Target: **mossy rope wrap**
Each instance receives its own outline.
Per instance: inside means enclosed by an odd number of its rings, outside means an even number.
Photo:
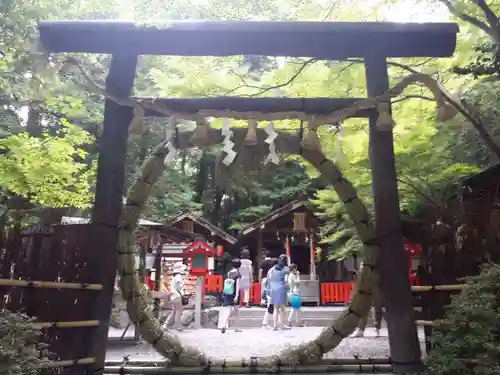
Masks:
[[[174,365],[195,366],[211,364],[213,366],[239,366],[256,362],[260,366],[290,366],[313,363],[321,359],[324,354],[334,348],[355,329],[361,316],[367,314],[371,304],[372,288],[377,285],[378,278],[375,266],[379,252],[374,227],[369,218],[365,205],[357,196],[356,191],[352,184],[344,178],[339,168],[320,151],[302,150],[302,156],[320,171],[325,179],[332,184],[339,197],[344,203],[346,211],[355,224],[358,234],[364,245],[364,265],[357,280],[357,286],[348,308],[337,318],[313,341],[293,347],[284,349],[280,355],[243,361],[227,361],[223,359],[210,359],[199,350],[183,346],[177,337],[169,332],[164,332],[158,320],[148,310],[147,296],[139,280],[135,265],[134,231],[137,227],[138,221],[145,204],[153,189],[154,185],[164,172],[166,168],[164,160],[168,152],[165,141],[158,145],[150,158],[145,162],[140,176],[129,190],[126,204],[123,209],[119,226],[118,265],[118,272],[121,278],[120,285],[130,319],[136,324],[142,337]]]

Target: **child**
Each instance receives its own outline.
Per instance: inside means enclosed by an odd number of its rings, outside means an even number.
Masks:
[[[223,316],[219,315],[219,326],[222,333],[225,333],[228,325],[229,318],[234,314],[235,318],[235,332],[241,332],[240,325],[239,309],[240,301],[240,284],[241,276],[240,272],[241,262],[239,259],[232,259],[232,269],[228,272],[226,280],[224,281],[223,294],[223,303],[226,308],[220,311]]]
[[[296,264],[292,263],[289,267],[290,272],[288,275],[288,282],[289,288],[288,295],[291,307],[291,311],[288,318],[288,326],[290,327],[292,324],[292,320],[295,316],[295,322],[296,326],[300,326],[300,309],[301,305],[299,284],[300,286],[300,275]]]
[[[247,248],[243,248],[241,252],[241,263],[240,272],[241,276],[240,283],[240,287],[243,292],[243,302],[246,307],[250,307],[249,301],[250,293],[250,288],[252,284],[253,278],[253,269],[252,262],[250,259],[250,253]]]

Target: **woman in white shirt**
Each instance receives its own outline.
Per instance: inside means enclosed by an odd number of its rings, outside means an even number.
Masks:
[[[252,262],[250,259],[250,253],[247,248],[243,248],[241,252],[241,259],[240,257],[241,266],[239,270],[241,275],[240,283],[240,287],[243,292],[243,302],[247,308],[249,305],[250,290],[253,280],[253,267]]]
[[[184,283],[184,274],[186,270],[186,266],[181,262],[176,262],[173,267],[173,276],[171,286],[171,293],[172,291],[171,299],[173,307],[173,328],[179,331],[183,330],[181,329],[181,321],[183,310]]]

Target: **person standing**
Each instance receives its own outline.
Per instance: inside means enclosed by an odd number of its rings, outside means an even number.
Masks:
[[[173,267],[173,276],[171,286],[171,298],[173,309],[173,328],[179,331],[182,331],[181,325],[181,321],[182,317],[184,300],[185,299],[184,292],[184,275],[186,270],[186,266],[181,262],[176,262]]]
[[[224,311],[221,311],[224,315],[219,317],[219,327],[224,334],[228,327],[229,318],[234,315],[235,319],[235,332],[241,332],[240,325],[239,307],[240,305],[240,293],[241,289],[240,285],[241,279],[241,275],[240,271],[241,263],[240,259],[232,259],[232,269],[228,272],[226,280],[224,281],[223,292],[223,303],[225,307]]]
[[[261,285],[263,303],[266,310],[265,311],[262,323],[262,328],[268,328],[269,326],[268,324],[269,316],[273,316],[274,312],[274,306],[271,302],[270,282],[267,277],[269,270],[273,267],[278,264],[278,258],[270,258],[264,261],[268,262],[267,263],[264,269],[266,270],[266,276],[263,280],[263,283]]]
[[[243,248],[240,254],[241,263],[240,272],[241,276],[240,285],[241,290],[243,293],[243,302],[246,307],[250,307],[250,290],[253,280],[253,267],[252,262],[250,258],[250,252],[247,248]]]
[[[280,255],[277,264],[269,270],[267,277],[268,279],[271,303],[274,307],[273,318],[273,329],[277,331],[280,325],[282,329],[289,329],[289,327],[285,325],[285,320],[287,297],[288,284],[286,280],[289,272],[287,265],[287,255]]]
[[[375,317],[375,321],[376,337],[379,337],[380,335],[381,324],[383,316],[383,305],[379,287],[375,285],[372,291],[372,298],[371,305],[373,308]],[[357,328],[354,332],[350,337],[353,338],[359,338],[364,337],[364,333],[367,325],[368,316],[371,311],[371,306],[367,313],[363,316],[361,318],[358,324]],[[354,281],[359,272],[354,272]],[[354,294],[354,286],[351,292],[351,299]],[[363,263],[361,262],[359,271],[363,268]]]
[[[289,268],[290,272],[288,275],[288,281],[289,289],[288,294],[291,310],[288,319],[288,326],[291,327],[294,318],[296,326],[301,326],[300,315],[300,309],[301,305],[300,294],[300,274],[296,264],[292,263]]]
[[[262,297],[266,297],[265,296],[265,285],[268,271],[272,268],[273,264],[274,266],[272,259],[271,259],[269,250],[265,249],[263,249],[263,258],[261,262],[261,265],[259,270],[258,279],[261,284],[261,293]],[[267,300],[266,298],[262,298],[261,301],[261,305],[267,306]]]

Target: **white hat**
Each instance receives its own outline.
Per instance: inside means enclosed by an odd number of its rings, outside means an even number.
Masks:
[[[183,273],[186,271],[186,267],[187,268],[185,264],[181,262],[175,262],[173,266],[173,273]]]

